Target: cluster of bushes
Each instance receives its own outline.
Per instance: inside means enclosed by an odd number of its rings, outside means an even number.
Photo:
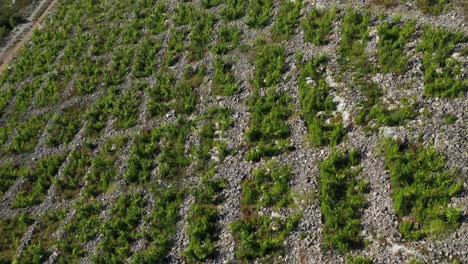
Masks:
[[[11,88],[5,88],[7,89],[0,90],[0,116],[1,118],[4,114],[6,109],[9,105],[11,100],[15,94],[16,92],[16,90]]]
[[[65,263],[73,261],[79,261],[79,259],[85,255],[85,247],[86,243],[96,238],[99,232],[101,223],[100,214],[104,208],[101,202],[97,201],[86,202],[81,198],[74,203],[75,213],[71,219],[65,225],[63,229],[64,233],[60,240],[57,244],[57,248],[60,253],[58,257],[58,263]]]
[[[54,178],[55,189],[58,197],[66,199],[70,199],[77,196],[79,191],[84,183],[84,177],[85,177],[89,167],[91,166],[91,157],[94,146],[90,144],[85,144],[85,146],[75,149],[71,152],[68,159],[68,163],[63,167],[61,178]]]
[[[284,47],[275,45],[268,45],[265,39],[261,39],[257,41],[255,65],[254,81],[255,88],[269,87],[277,85],[282,81],[282,75],[285,71],[286,56]]]
[[[46,141],[46,145],[51,146],[58,146],[62,144],[66,144],[70,143],[81,128],[81,116],[85,108],[78,106],[73,106],[63,110],[60,114],[56,113],[53,117],[53,122],[47,129],[49,136]]]
[[[296,1],[285,1],[283,2],[277,15],[276,14],[276,19],[272,29],[272,33],[274,38],[279,40],[283,40],[288,39],[292,36],[295,26],[300,16],[302,5],[302,0],[298,0]]]
[[[415,21],[410,21],[402,23],[399,16],[397,17],[390,22],[383,22],[377,26],[377,31],[379,36],[378,51],[378,60],[380,67],[381,73],[388,73],[393,72],[399,74],[403,74],[407,71],[408,65],[408,57],[404,55],[404,48],[406,44],[415,31],[416,25]]]
[[[316,45],[324,45],[328,43],[330,36],[332,32],[332,26],[337,14],[337,9],[335,6],[329,10],[322,10],[314,8],[310,11],[308,15],[303,19],[301,24],[304,31],[304,40],[312,43]]]
[[[198,19],[191,24],[192,30],[191,28],[190,38],[189,57],[194,60],[198,60],[202,58],[205,53],[207,49],[208,44],[212,37],[211,33],[215,22],[215,16],[211,13],[201,13]]]
[[[246,9],[248,2],[247,0],[225,0],[224,3],[225,5],[221,12],[221,16],[225,19],[230,21],[235,20],[242,18],[245,14]]]
[[[467,40],[463,33],[453,33],[443,29],[437,29],[431,26],[426,26],[423,32],[421,41],[417,47],[417,51],[422,51],[423,55],[423,64],[425,87],[425,93],[430,96],[453,97],[464,95],[468,90],[468,80],[463,79],[463,65],[452,56],[452,52],[456,44]]]
[[[291,98],[284,92],[276,92],[275,88],[271,87],[266,92],[266,96],[261,96],[257,94],[251,97],[249,101],[249,105],[251,114],[250,125],[246,133],[246,138],[250,148],[246,155],[246,160],[258,162],[263,157],[270,157],[280,155],[291,148],[291,144],[289,138],[291,132],[287,122],[288,119],[291,115]]]
[[[202,174],[206,173],[210,174],[214,174],[214,167],[217,163],[222,162],[229,151],[225,143],[220,140],[220,135],[217,133],[225,131],[232,125],[232,110],[220,107],[210,107],[204,116],[205,122],[202,126],[199,133],[200,140],[197,150],[196,148],[197,166],[197,171]]]
[[[213,255],[216,247],[215,243],[218,238],[218,232],[216,223],[218,218],[218,211],[217,207],[220,202],[219,194],[225,187],[225,182],[222,180],[211,180],[203,176],[201,185],[195,189],[195,199],[194,203],[191,207],[187,217],[187,231],[189,239],[189,244],[183,253],[188,262],[193,263],[197,263],[206,259]]]
[[[177,223],[180,217],[179,214],[179,207],[183,200],[183,190],[179,189],[176,187],[159,187],[161,188],[156,188],[153,194],[155,198],[154,209],[153,211],[146,220],[149,227],[147,231],[143,232],[142,238],[147,241],[148,246],[141,251],[135,254],[131,262],[137,264],[144,263],[155,263],[160,264],[168,262],[168,254],[174,243],[177,227]]]
[[[415,107],[409,104],[409,102],[403,98],[401,102],[402,106],[394,109],[390,109],[384,106],[382,101],[383,91],[376,83],[368,81],[357,83],[366,99],[360,103],[361,110],[358,113],[355,119],[355,122],[360,125],[367,126],[366,129],[375,129],[383,125],[386,126],[400,126],[406,124],[407,121],[415,118],[419,114],[415,111]]]
[[[182,52],[186,50],[187,48],[184,43],[185,40],[189,31],[182,29],[176,29],[174,28],[170,30],[170,36],[167,42],[166,50],[165,55],[164,61],[166,66],[172,66],[176,63],[178,62],[182,55]]]
[[[131,254],[130,248],[133,242],[138,238],[138,234],[135,230],[142,218],[146,204],[146,203],[139,194],[126,194],[118,198],[118,199],[113,207],[110,211],[110,218],[100,226],[100,230],[104,236],[104,237],[98,246],[96,254],[92,258],[95,263],[125,263],[125,261]]]
[[[299,88],[299,96],[303,114],[303,117],[308,129],[310,143],[316,146],[328,145],[335,146],[339,143],[345,133],[343,125],[341,121],[341,117],[332,112],[337,108],[330,95],[330,88],[327,82],[325,81],[326,75],[325,67],[327,62],[327,57],[323,55],[315,58],[305,63],[301,57],[302,56],[298,56],[298,63],[301,73],[298,80]]]
[[[41,84],[41,79],[37,79],[29,83],[24,84],[21,88],[17,93],[16,99],[13,104],[13,110],[15,114],[21,114],[25,113],[31,103],[32,100],[34,96],[39,89]]]
[[[50,116],[49,114],[44,114],[42,115],[36,115],[31,117],[27,120],[19,125],[16,130],[16,134],[12,141],[8,147],[9,151],[16,154],[30,152],[36,147],[38,140],[45,125]]]
[[[460,225],[462,217],[462,212],[460,208],[452,207],[448,206],[451,198],[461,192],[462,188],[462,182],[457,180],[455,171],[446,170],[446,164],[444,155],[440,152],[433,148],[425,148],[414,144],[402,143],[389,139],[387,139],[382,142],[381,150],[385,157],[385,168],[389,170],[391,184],[393,191],[392,196],[394,203],[394,208],[396,213],[400,219],[399,230],[404,238],[410,240],[418,240],[428,236],[438,236],[456,228]]]
[[[366,51],[367,41],[369,33],[369,27],[371,20],[371,15],[366,11],[361,14],[359,10],[347,9],[343,18],[341,34],[341,41],[338,50],[338,61],[341,66],[359,73],[364,74],[372,72],[373,70],[367,58]]]
[[[16,258],[16,250],[19,245],[19,242],[23,235],[34,221],[29,215],[25,214],[19,214],[17,215],[3,218],[0,222],[0,263],[12,263]]]
[[[60,96],[60,91],[65,88],[68,80],[65,76],[60,79],[59,74],[51,74],[48,79],[48,80],[44,82],[42,89],[36,96],[36,105],[39,107],[54,106],[59,102]]]
[[[218,56],[215,60],[214,65],[214,73],[212,81],[212,95],[222,95],[227,96],[232,95],[238,91],[239,85],[234,76],[232,69],[233,68],[232,64],[225,62],[222,57]]]
[[[219,5],[221,2],[221,0],[201,0],[201,4],[206,8],[208,9]]]
[[[73,95],[84,95],[93,93],[97,88],[101,86],[105,78],[109,78],[110,74],[106,71],[106,66],[101,60],[97,60],[88,58],[85,56],[80,60],[80,64],[72,64],[72,70],[76,73],[72,80],[74,80],[73,87]],[[109,79],[105,81],[110,83]],[[125,73],[121,73],[122,76]],[[107,70],[110,71],[110,68]]]
[[[286,207],[292,204],[291,188],[289,183],[291,179],[291,170],[290,166],[280,165],[276,160],[268,161],[265,166],[252,172],[252,177],[243,181],[242,186],[242,194],[241,201],[244,206],[252,207],[258,210],[262,207]]]
[[[438,15],[444,11],[445,7],[449,4],[449,0],[416,0],[416,3],[423,13],[427,13],[433,15]]]
[[[216,54],[220,55],[225,54],[231,50],[235,49],[238,45],[241,34],[241,30],[238,27],[234,26],[229,26],[225,24],[221,26],[220,26],[217,31],[217,43],[213,45],[212,49]]]
[[[206,72],[206,66],[199,66],[194,68],[189,66],[185,69],[185,73],[173,89],[173,97],[176,99],[173,107],[176,114],[190,114],[194,111],[199,99],[196,89],[198,89],[202,83]]]
[[[106,192],[114,180],[117,174],[117,169],[115,165],[123,149],[127,142],[127,138],[119,136],[115,136],[106,140],[96,156],[91,162],[91,172],[85,176],[86,184],[84,191],[85,196],[91,196],[95,197],[102,193]]]
[[[142,183],[149,181],[153,170],[155,167],[155,161],[159,163],[158,176],[165,180],[170,179],[174,180],[182,176],[185,169],[191,163],[191,159],[185,153],[185,146],[186,138],[191,130],[191,124],[183,119],[179,119],[174,123],[167,124],[149,131],[145,131],[139,135],[135,136],[133,140],[134,144],[128,162],[128,168],[123,177],[129,182],[133,183],[137,182]]]
[[[258,214],[259,208],[286,207],[292,204],[291,191],[289,184],[290,176],[290,168],[282,165],[274,161],[270,161],[265,167],[253,172],[253,179],[248,179],[244,181],[242,185],[241,202],[241,210],[242,218],[233,222],[230,227],[237,243],[236,256],[241,260],[245,261],[257,258],[263,258],[269,255],[281,254],[284,249],[284,241],[291,232],[296,226],[301,217],[301,213],[291,214],[285,217],[270,216],[262,214]]]
[[[3,194],[13,185],[17,178],[21,176],[20,173],[20,167],[10,162],[5,162],[0,168],[0,198],[2,198]]]
[[[53,243],[52,235],[57,229],[59,225],[61,220],[66,216],[66,209],[56,209],[43,213],[40,217],[38,223],[35,227],[29,243],[22,251],[18,259],[18,263],[34,263],[45,262],[49,257],[52,253],[50,249]]]
[[[368,183],[362,180],[357,179],[357,175],[361,172],[361,167],[358,166],[360,158],[357,151],[352,150],[345,152],[334,151],[320,166],[320,176],[319,180],[320,186],[320,194],[321,210],[324,222],[323,231],[323,242],[325,247],[332,248],[342,251],[363,247],[364,243],[363,238],[361,233],[362,229],[360,223],[361,214],[365,201],[364,195],[369,189]]]
[[[104,82],[108,85],[117,85],[123,83],[125,77],[127,73],[131,72],[131,67],[133,59],[134,49],[133,47],[125,47],[121,46],[121,47],[116,48],[112,54],[112,58],[110,66],[107,68],[105,70],[103,78],[104,78]]]
[[[12,208],[23,208],[39,204],[45,199],[48,191],[53,179],[56,175],[62,164],[65,159],[65,155],[53,155],[40,160],[34,165],[30,167],[22,167],[19,171],[19,173],[25,180],[15,197],[12,204]]]
[[[154,73],[155,73],[157,64],[157,55],[160,50],[162,46],[162,41],[157,41],[157,42],[147,38],[145,38],[138,46],[135,51],[135,57],[132,68],[133,75],[138,78],[147,77]]]
[[[85,115],[86,125],[84,134],[88,137],[97,137],[101,135],[104,129],[107,125],[108,119],[110,114],[114,107],[115,101],[117,101],[117,96],[119,91],[116,87],[111,87],[104,95],[97,99],[93,105],[89,107]]]
[[[170,104],[173,98],[173,89],[175,82],[175,78],[171,72],[167,71],[162,71],[156,76],[156,81],[154,85],[150,86],[146,89],[149,99],[147,103],[147,111],[150,117],[161,117],[167,113],[171,108]]]
[[[271,20],[272,16],[273,6],[273,0],[253,0],[249,1],[248,0],[247,17],[246,24],[252,28],[262,28],[269,24]]]
[[[112,114],[116,119],[115,123],[115,127],[119,129],[123,129],[130,128],[134,126],[138,123],[138,115],[140,104],[142,100],[142,91],[146,83],[134,83],[131,88],[126,92],[120,96],[120,98],[116,100],[112,110]]]

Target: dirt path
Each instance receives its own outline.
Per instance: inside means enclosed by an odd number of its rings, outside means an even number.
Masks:
[[[0,48],[0,73],[4,70],[14,57],[17,53],[20,48],[31,38],[33,30],[39,26],[50,10],[54,7],[58,0],[42,0],[28,18],[27,17],[28,22],[17,26],[5,45],[4,47]]]

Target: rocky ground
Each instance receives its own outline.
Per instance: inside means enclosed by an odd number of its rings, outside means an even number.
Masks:
[[[284,163],[292,165],[293,179],[291,183],[297,204],[304,212],[296,230],[286,240],[287,252],[276,260],[280,263],[344,263],[344,256],[322,248],[320,202],[317,198],[319,165],[332,152],[330,147],[311,148],[306,141],[307,131],[305,123],[301,118],[297,82],[299,71],[295,65],[294,55],[298,52],[303,52],[306,59],[325,53],[330,59],[327,80],[332,88],[334,97],[346,125],[346,139],[337,147],[342,149],[357,148],[364,154],[362,162],[363,172],[359,175],[370,182],[370,191],[367,195],[367,203],[362,218],[363,232],[368,244],[366,248],[351,254],[370,256],[377,263],[406,263],[413,259],[418,259],[428,263],[451,263],[455,259],[468,264],[468,135],[467,96],[450,99],[428,97],[424,95],[422,55],[414,50],[421,34],[421,26],[428,24],[468,33],[466,14],[458,6],[439,16],[429,16],[423,14],[409,2],[390,8],[371,6],[372,13],[401,14],[403,20],[414,19],[419,26],[406,49],[411,56],[409,71],[399,76],[392,74],[377,74],[372,78],[384,89],[384,100],[397,101],[404,96],[410,97],[420,113],[431,112],[431,116],[422,114],[403,127],[381,127],[378,132],[369,134],[361,127],[353,124],[357,105],[362,95],[359,90],[347,85],[346,80],[351,77],[339,72],[336,49],[340,41],[340,23],[336,21],[330,43],[322,48],[303,41],[303,29],[297,27],[293,39],[284,42],[287,55],[287,70],[279,87],[293,98],[295,114],[288,122],[292,131],[291,139],[295,149],[274,158]],[[378,145],[383,137],[414,139],[421,136],[423,146],[433,146],[447,155],[447,167],[457,169],[465,183],[463,193],[452,200],[450,206],[460,206],[464,215],[460,229],[438,240],[427,239],[416,242],[404,241],[398,231],[398,220],[393,208],[389,176],[383,165],[383,157],[378,154]],[[225,132],[224,139],[230,148],[237,150],[235,154],[226,158],[217,168],[216,177],[224,177],[228,183],[222,194],[224,201],[220,206],[218,223],[220,234],[216,256],[206,263],[228,263],[234,260],[235,242],[228,225],[240,216],[240,203],[241,181],[250,175],[251,170],[262,166],[265,162],[253,163],[245,161],[246,146],[245,133],[249,125],[250,116],[247,101],[251,93],[249,81],[254,73],[253,58],[237,51],[229,55],[235,62],[235,76],[240,82],[240,92],[233,96],[223,97],[202,96],[195,112],[202,113],[211,105],[225,106],[234,110],[234,126]],[[161,120],[146,120],[146,103],[149,99],[145,97],[141,107],[138,125],[128,130],[116,130],[111,119],[104,132],[104,136],[96,142],[101,145],[107,137],[118,134],[130,136],[145,128],[153,127],[176,119],[173,112]],[[85,139],[82,128],[72,142],[66,146],[51,148],[45,146],[46,131],[41,137],[33,153],[13,157],[28,162],[81,145]],[[183,216],[178,224],[175,246],[171,251],[171,263],[183,263],[182,251],[188,243],[185,220]],[[19,211],[9,207],[22,182],[20,178],[5,194],[0,204],[0,219]],[[67,202],[61,202],[54,198],[55,192],[53,184],[43,204],[25,210],[34,214],[59,207],[71,207]],[[242,44],[250,45],[257,36],[270,34],[271,25],[261,30],[254,30],[247,27],[242,19],[234,22],[243,30]],[[303,17],[313,7],[328,8],[335,4],[344,9],[350,5],[347,1],[319,1],[306,1],[301,12]],[[112,204],[122,192],[126,190],[124,181],[120,178],[110,192],[98,197],[105,204]],[[210,54],[197,63],[207,65],[207,73],[200,90],[209,90],[212,77],[214,56]],[[372,23],[367,51],[369,58],[375,58],[378,37],[376,33],[376,18]],[[53,110],[57,111],[76,102],[94,102],[99,93],[72,99]],[[125,162],[132,146],[131,140],[117,162],[120,176],[125,170]],[[18,255],[36,227],[32,225],[24,236],[18,249]],[[186,216],[194,197],[188,197],[182,205],[181,215]],[[173,69],[180,75],[188,59],[184,58]],[[357,9],[369,6],[368,0],[351,3]],[[455,124],[447,124],[444,119],[447,114],[456,116]],[[99,236],[96,241],[90,242],[87,246],[91,255],[99,240]],[[193,175],[184,180],[189,184],[199,180]],[[464,65],[464,73],[466,78],[468,61],[466,57],[462,58]],[[189,144],[196,145],[196,135],[188,139]],[[456,47],[455,53],[467,47],[465,43]],[[62,234],[61,225],[54,235],[58,239]],[[41,111],[30,107],[27,115]],[[63,222],[74,217],[72,209]],[[174,8],[179,2],[171,0],[170,7]],[[55,256],[51,255],[48,263],[54,263]],[[129,89],[129,81],[121,88]],[[91,260],[85,257],[82,262],[87,263]],[[219,12],[221,8],[215,7],[213,12]],[[135,187],[144,192],[144,187]]]

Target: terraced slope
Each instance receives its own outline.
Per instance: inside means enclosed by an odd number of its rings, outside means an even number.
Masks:
[[[0,263],[426,263],[468,263],[467,126],[467,29],[460,3],[422,1],[401,3],[390,1],[342,4],[334,1],[212,0],[191,1],[60,0],[0,78]]]

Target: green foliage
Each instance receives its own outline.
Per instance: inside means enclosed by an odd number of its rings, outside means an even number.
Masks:
[[[281,77],[285,70],[285,64],[286,58],[285,51],[284,47],[279,46],[275,45],[267,45],[265,40],[259,40],[257,44],[257,50],[255,62],[255,73],[253,82],[257,88],[274,86],[279,84],[282,79]]]
[[[148,231],[144,232],[143,236],[149,243],[147,248],[137,253],[132,260],[132,263],[139,264],[143,263],[152,264],[154,263],[159,264],[167,263],[168,259],[168,254],[174,242],[177,229],[177,223],[179,219],[179,207],[183,200],[183,191],[175,187],[157,188],[154,193],[155,199],[154,210],[147,221],[150,227]]]
[[[223,8],[221,12],[221,16],[227,20],[231,21],[236,20],[243,17],[245,15],[245,11],[247,4],[248,0],[225,0],[224,3],[225,3],[225,7]]]
[[[155,84],[153,86],[149,86],[146,90],[149,97],[147,105],[147,110],[150,117],[161,117],[165,115],[171,108],[171,102],[173,98],[173,94],[172,90],[175,80],[173,74],[167,71],[162,71],[157,75]]]
[[[361,172],[361,167],[356,167],[359,163],[360,158],[357,151],[352,150],[348,152],[333,152],[320,166],[320,192],[321,210],[324,221],[324,226],[322,231],[324,244],[326,247],[336,249],[340,251],[347,251],[351,249],[363,247],[364,243],[361,233],[361,228],[360,221],[362,208],[365,202],[364,193],[368,192],[368,184],[362,180],[358,180],[357,175]]]
[[[15,90],[11,88],[7,88],[7,89],[0,90],[0,117],[2,117],[4,113],[15,93]]]
[[[381,149],[385,157],[385,166],[389,171],[393,192],[394,207],[397,215],[400,217],[399,229],[404,238],[411,240],[418,240],[428,236],[438,236],[456,228],[460,225],[462,211],[458,208],[448,207],[451,198],[460,192],[462,188],[462,182],[457,182],[453,171],[449,171],[445,169],[445,159],[442,153],[432,148],[424,148],[420,146],[401,143],[388,139],[382,142]]]
[[[247,9],[247,18],[246,23],[249,27],[254,28],[262,28],[269,24],[270,22],[273,9],[273,0],[250,0],[249,5]]]
[[[377,29],[379,37],[378,50],[378,59],[381,70],[381,72],[386,73],[393,72],[399,74],[403,74],[407,71],[408,65],[408,58],[403,54],[405,46],[415,30],[417,24],[413,21],[402,23],[399,18],[395,18],[392,22],[384,22],[378,25]]]
[[[185,70],[184,74],[180,80],[176,84],[172,92],[175,99],[173,106],[174,111],[178,114],[190,114],[194,111],[196,106],[198,102],[198,95],[196,90],[201,84],[206,73],[206,68],[203,66],[199,66],[195,68],[188,66]]]
[[[104,80],[107,85],[116,85],[120,84],[124,82],[124,77],[131,71],[131,67],[134,56],[134,48],[124,47],[117,47],[112,54],[112,58],[111,62],[110,67],[106,68],[104,75]]]
[[[16,180],[20,175],[20,170],[19,166],[15,165],[14,165],[10,162],[5,162],[0,168],[0,198],[2,198],[3,194],[13,185]]]
[[[302,5],[302,0],[297,0],[295,1],[284,1],[281,5],[279,12],[276,16],[276,19],[274,24],[272,30],[273,37],[279,40],[283,40],[288,39],[292,36],[295,26],[300,16]]]
[[[125,194],[118,199],[110,212],[110,219],[102,224],[101,229],[104,236],[101,242],[97,247],[97,251],[92,260],[97,263],[125,263],[125,260],[131,255],[130,248],[132,244],[137,238],[137,234],[134,230],[140,222],[143,214],[146,203],[140,196],[140,194]]]
[[[16,99],[13,104],[13,109],[15,113],[20,114],[25,113],[29,106],[34,96],[39,89],[41,84],[40,80],[36,80],[31,83],[28,83],[22,86],[22,87],[17,93]]]
[[[217,6],[221,3],[221,0],[201,0],[201,4],[206,8],[211,8]]]
[[[84,194],[87,196],[91,196],[95,197],[102,193],[106,192],[114,180],[117,174],[117,169],[115,164],[118,159],[123,148],[126,144],[127,140],[125,137],[118,136],[114,136],[106,140],[96,157],[91,161],[91,171],[85,178],[87,183],[84,189]]]
[[[119,129],[125,129],[133,127],[138,123],[138,117],[139,107],[142,100],[141,92],[142,84],[136,83],[133,87],[123,94],[120,98],[116,100],[113,108],[112,113],[116,118],[115,126]]]
[[[382,89],[374,82],[361,82],[357,84],[360,88],[366,99],[360,103],[361,109],[358,113],[355,120],[357,124],[367,126],[366,129],[375,129],[381,126],[398,126],[405,125],[407,121],[415,118],[419,114],[415,111],[415,107],[410,105],[406,100],[401,100],[402,107],[394,109],[389,109],[383,105],[382,99],[383,93]],[[371,125],[369,125],[371,121],[375,122]]]
[[[101,219],[99,219],[99,215],[103,209],[105,209],[101,202],[95,201],[87,203],[82,200],[84,199],[79,199],[73,204],[76,211],[73,217],[64,227],[64,231],[65,235],[60,242],[57,243],[57,247],[60,253],[58,259],[58,263],[66,263],[72,261],[78,261],[85,253],[84,247],[86,243],[96,238],[101,224]]]
[[[14,208],[23,208],[39,204],[45,199],[53,178],[56,176],[61,165],[65,159],[65,155],[53,155],[39,160],[36,164],[29,168],[24,167],[19,173],[25,180],[20,190],[16,195],[11,206]]]
[[[52,125],[47,128],[49,135],[46,141],[46,145],[51,146],[58,146],[62,144],[69,144],[81,128],[81,116],[85,108],[78,106],[73,106],[63,110],[61,114],[55,114],[53,117],[53,121]]]
[[[189,24],[196,20],[198,15],[199,10],[192,4],[190,3],[185,3],[178,5],[177,9],[175,9],[174,17],[173,19],[176,26],[180,26]]]
[[[291,168],[287,166],[280,165],[277,161],[272,160],[265,164],[265,168],[261,168],[252,172],[252,178],[244,180],[242,184],[242,191],[243,195],[241,198],[243,204],[257,207],[258,210],[261,207],[269,207],[273,206],[278,207],[286,207],[292,203],[291,189],[289,184],[290,180]]]
[[[192,60],[199,60],[202,58],[206,51],[208,44],[212,37],[211,33],[215,22],[215,16],[211,13],[202,13],[197,20],[191,23],[192,30],[190,35],[190,39],[189,56]]]
[[[325,80],[326,75],[324,66],[327,62],[327,58],[324,54],[305,63],[299,60],[298,62],[301,73],[298,80],[299,88],[299,96],[304,120],[307,125],[309,136],[309,140],[313,145],[318,146],[328,145],[335,146],[340,142],[345,133],[343,125],[340,116],[332,116],[332,112],[337,109],[330,95],[330,88],[328,84]]]
[[[20,240],[29,227],[34,221],[29,215],[24,214],[20,214],[14,216],[6,217],[0,220],[0,263],[11,263],[15,259],[16,253],[16,249],[19,245]]]
[[[351,9],[347,9],[342,23],[341,40],[338,50],[338,61],[341,66],[353,71],[363,74],[369,73],[373,71],[367,58],[365,50],[367,45],[367,40],[369,32],[369,27],[371,20],[371,16],[368,12],[360,13],[359,11]]]
[[[263,215],[256,215],[237,220],[232,223],[230,227],[233,233],[234,237],[238,242],[236,250],[236,257],[242,260],[247,260],[264,257],[271,254],[280,253],[283,248],[283,242],[294,228],[297,224],[302,214],[296,214],[282,219],[278,217],[271,217]]]
[[[258,162],[263,157],[269,157],[276,156],[287,151],[290,147],[289,137],[291,132],[289,127],[287,121],[291,114],[291,98],[283,92],[278,92],[278,94],[273,87],[267,90],[265,96],[255,95],[250,98],[249,105],[251,114],[250,125],[246,133],[246,139],[251,149],[246,153],[246,160]]]
[[[61,80],[57,75],[53,75],[49,77],[49,78],[44,84],[42,89],[40,93],[37,94],[36,101],[37,106],[41,107],[52,106],[50,105],[55,105],[59,102],[60,96],[60,92],[64,87],[66,84],[67,79],[64,76]]]
[[[348,264],[371,264],[373,263],[372,259],[369,258],[364,256],[347,256],[345,259],[345,263]]]
[[[219,55],[228,53],[231,50],[235,49],[238,45],[241,33],[240,29],[238,27],[234,26],[229,26],[225,24],[218,28],[218,32],[217,33],[218,39],[217,43],[213,46],[212,50]]]
[[[432,96],[451,97],[461,96],[468,91],[468,80],[463,79],[463,67],[461,63],[451,56],[452,51],[456,44],[460,42],[465,41],[466,37],[461,33],[453,33],[443,29],[437,29],[427,25],[424,30],[422,35],[422,39],[420,43],[417,47],[417,51],[423,51],[423,64],[425,87],[425,94]]]
[[[132,68],[134,76],[138,78],[147,77],[154,73],[156,69],[157,63],[157,56],[162,46],[161,40],[157,42],[146,38],[138,46],[135,52],[135,57]]]
[[[304,40],[312,43],[316,45],[324,45],[328,43],[330,36],[332,32],[332,25],[336,17],[337,11],[336,5],[329,10],[320,10],[315,8],[311,10],[307,16],[303,19],[301,24],[304,31]]]
[[[78,195],[80,189],[84,183],[84,178],[88,170],[91,165],[91,160],[92,148],[95,146],[88,146],[84,146],[73,150],[70,154],[68,162],[63,169],[61,178],[54,178],[55,187],[57,195],[61,198],[70,199]]]
[[[118,89],[111,87],[105,95],[97,99],[97,100],[92,106],[88,108],[85,115],[87,121],[85,131],[85,136],[92,137],[96,137],[101,135],[104,129],[107,125],[107,122],[110,114],[114,107],[115,102],[117,98]]]
[[[449,4],[449,0],[416,0],[416,3],[423,13],[427,13],[433,15],[438,15],[442,13],[447,5]]]
[[[232,71],[232,65],[226,62],[222,58],[218,56],[215,60],[214,67],[214,73],[212,81],[212,95],[222,95],[227,96],[235,94],[239,90],[239,85],[235,79],[234,75]]]
[[[195,202],[191,207],[187,219],[187,231],[189,238],[189,243],[186,249],[183,253],[189,263],[193,263],[203,261],[212,255],[215,250],[215,243],[218,237],[218,232],[216,227],[218,211],[217,208],[219,194],[225,186],[225,182],[221,180],[209,180],[206,176],[202,180],[202,186],[196,189],[195,196]]]

